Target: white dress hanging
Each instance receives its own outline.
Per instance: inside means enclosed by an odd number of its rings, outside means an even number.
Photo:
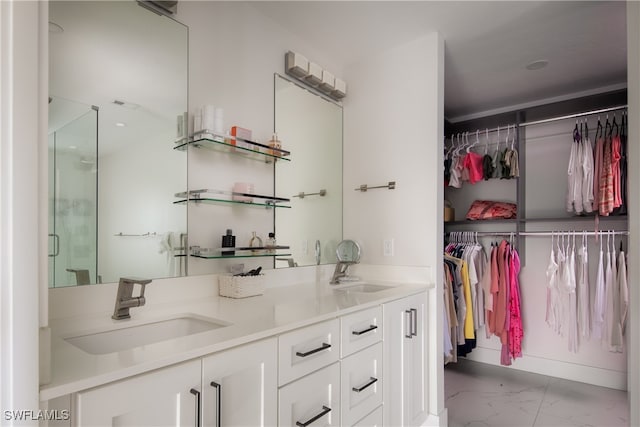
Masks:
[[[590,290],[589,275],[588,254],[588,250],[586,233],[583,233],[582,238],[582,243],[577,254],[577,283],[578,309],[578,324],[580,337],[588,339],[590,337],[591,329],[590,302]]]
[[[606,299],[605,290],[605,281],[602,244],[602,236],[600,236],[600,240],[599,259],[596,280],[596,289],[592,313],[593,329],[592,328],[593,336],[597,339],[602,339],[604,322],[605,303]]]

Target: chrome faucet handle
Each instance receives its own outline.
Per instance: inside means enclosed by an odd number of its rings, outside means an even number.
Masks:
[[[139,307],[145,305],[146,301],[144,296],[146,285],[151,283],[152,279],[146,279],[131,277],[128,278],[122,277],[119,282],[115,305],[114,313],[111,317],[115,320],[121,320],[130,318],[129,308],[134,307]],[[133,297],[133,289],[135,284],[141,285],[140,293],[137,297]]]

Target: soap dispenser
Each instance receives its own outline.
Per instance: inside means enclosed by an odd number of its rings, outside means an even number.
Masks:
[[[222,249],[223,247],[222,254],[224,256],[231,256],[235,254],[235,250],[224,250],[224,248],[235,248],[235,236],[231,234],[233,233],[231,229],[227,229],[226,231],[226,235],[222,235]]]

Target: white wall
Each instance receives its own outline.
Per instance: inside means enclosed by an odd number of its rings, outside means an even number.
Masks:
[[[629,277],[633,279],[630,284],[630,306],[629,333],[628,384],[630,408],[630,426],[640,425],[640,372],[638,362],[640,354],[640,290],[637,285],[640,277],[640,265],[637,261],[640,257],[640,184],[640,170],[636,165],[640,165],[640,109],[640,3],[633,1],[627,1],[627,10],[628,94],[628,110],[630,119],[628,152],[629,164],[636,166],[629,168],[629,182],[637,184],[630,187],[629,192],[629,227],[631,234],[629,252],[629,259],[637,262],[629,262]]]
[[[47,11],[37,2],[1,2],[0,7],[0,50],[2,57],[0,64],[0,132],[2,143],[0,147],[0,234],[2,238],[0,244],[0,343],[0,406],[3,416],[3,425],[38,425],[35,421],[19,422],[4,419],[4,411],[17,409],[38,410],[38,329],[39,283],[46,282],[46,274],[40,275],[41,258],[47,250],[39,245],[44,240],[38,236],[46,236],[46,218],[40,217],[40,212],[46,209],[46,198],[40,207],[38,165],[43,166],[46,176],[46,160],[39,159],[40,154],[46,151],[46,125],[41,128],[46,95],[46,86],[40,87],[41,66],[46,68],[41,61],[41,35],[37,28],[45,28],[41,15]]]
[[[439,278],[442,274],[442,160],[444,61],[444,43],[437,33],[432,33],[347,66],[344,74],[349,86],[349,94],[344,103],[345,142],[344,153],[344,237],[358,241],[362,247],[362,262],[369,264],[420,266],[429,266],[434,277],[426,277],[425,281],[440,283],[429,295],[429,334],[430,414],[436,419],[444,409],[441,343],[442,339],[442,290]],[[365,192],[353,191],[362,184],[373,186],[385,184],[389,181],[396,181],[396,190],[376,189]],[[383,256],[383,241],[393,239],[394,256]]]
[[[226,129],[236,125],[253,130],[253,140],[264,143],[270,139],[274,124],[274,72],[284,73],[284,55],[289,50],[297,51],[338,75],[342,75],[342,68],[327,55],[290,33],[246,3],[234,2],[181,2],[177,18],[190,27],[189,70],[189,106],[190,112],[209,103],[224,109],[224,125]],[[189,244],[204,247],[220,247],[221,239],[227,228],[233,229],[237,245],[248,245],[253,230],[265,241],[268,232],[273,231],[273,211],[253,207],[191,204],[188,210]],[[191,149],[189,154],[189,189],[205,188],[230,190],[235,182],[253,182],[257,194],[273,195],[273,166],[259,161],[249,160],[227,154],[203,150]],[[189,275],[225,271],[226,265],[237,261],[215,261],[189,258]],[[274,264],[271,258],[247,259],[242,260],[246,269],[259,265],[269,267]],[[278,240],[278,244],[289,245],[294,243]],[[275,194],[286,198],[292,195]],[[288,149],[285,140],[282,149]]]

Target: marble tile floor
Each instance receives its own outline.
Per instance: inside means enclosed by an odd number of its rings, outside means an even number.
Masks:
[[[497,366],[461,359],[458,363],[445,365],[445,405],[448,409],[449,427],[487,427],[491,426],[518,427],[522,426],[541,427],[608,427],[629,426],[629,406],[626,392]]]

